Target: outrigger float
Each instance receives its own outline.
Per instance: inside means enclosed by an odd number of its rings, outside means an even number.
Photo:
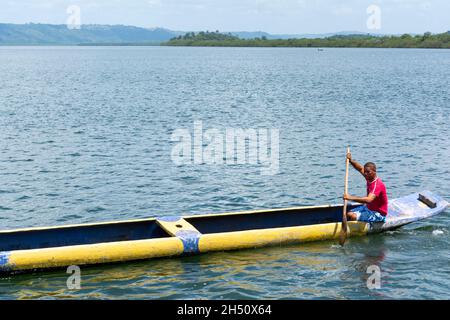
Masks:
[[[341,227],[343,205],[328,205],[324,206],[301,207],[218,214],[196,215],[181,217],[173,216],[126,221],[38,228],[0,231],[0,272],[5,273],[28,272],[26,271],[66,267],[72,265],[92,265],[155,258],[170,257],[211,252],[272,246],[313,241],[338,239]],[[424,191],[390,201],[387,222],[381,223],[348,222],[348,236],[361,236],[395,229],[410,223],[434,216],[445,211],[450,204],[438,195],[428,191]],[[350,203],[349,210],[358,205]]]

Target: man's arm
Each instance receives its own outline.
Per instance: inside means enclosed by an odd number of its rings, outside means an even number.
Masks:
[[[375,200],[376,196],[375,194],[371,193],[369,195],[365,197],[361,197],[353,196],[348,194],[344,194],[344,200],[353,201],[363,204],[368,204]]]
[[[347,156],[351,165],[359,172],[364,176],[364,168],[361,164],[356,161],[352,159],[351,153],[348,153]]]

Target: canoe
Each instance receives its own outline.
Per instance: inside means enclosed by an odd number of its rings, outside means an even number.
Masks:
[[[234,250],[324,240],[338,239],[341,228],[342,205],[326,205],[322,206],[302,207],[218,214],[194,215],[181,217],[171,216],[125,221],[0,231],[0,273],[15,273],[46,269],[67,267],[74,265],[80,266],[167,257],[171,257],[219,251]],[[450,204],[440,196],[429,191],[424,191],[390,201],[388,218],[385,223],[348,222],[348,233],[350,237],[366,235],[395,229],[410,223],[434,216],[445,211]],[[358,204],[350,204],[348,208],[353,209]]]

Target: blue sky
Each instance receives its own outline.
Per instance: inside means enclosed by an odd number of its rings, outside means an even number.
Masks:
[[[0,22],[17,23],[36,22],[58,24],[65,24],[69,15],[65,12],[70,5],[78,5],[81,10],[81,24],[121,24],[148,27],[165,27],[173,30],[190,31],[208,30],[233,31],[266,31],[272,33],[323,33],[341,31],[357,31],[383,33],[422,33],[426,31],[439,32],[450,30],[450,0],[248,0],[49,0],[0,0]],[[369,30],[366,23],[370,15],[366,9],[373,4],[380,8],[380,30]]]

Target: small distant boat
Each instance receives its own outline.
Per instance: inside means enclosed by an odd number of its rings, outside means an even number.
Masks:
[[[243,249],[313,241],[338,239],[341,229],[342,205],[327,205],[320,206],[265,210],[219,214],[197,215],[181,217],[171,216],[138,220],[63,226],[0,231],[0,272],[12,273],[64,267],[75,265],[81,266],[165,257],[170,257],[219,251]],[[438,195],[428,191],[424,191],[390,201],[389,213],[386,223],[348,222],[348,236],[360,236],[395,229],[410,223],[434,216],[446,210],[450,204]],[[358,205],[351,204],[350,209]]]
[[[316,49],[319,51],[324,51],[324,49],[320,48]]]

